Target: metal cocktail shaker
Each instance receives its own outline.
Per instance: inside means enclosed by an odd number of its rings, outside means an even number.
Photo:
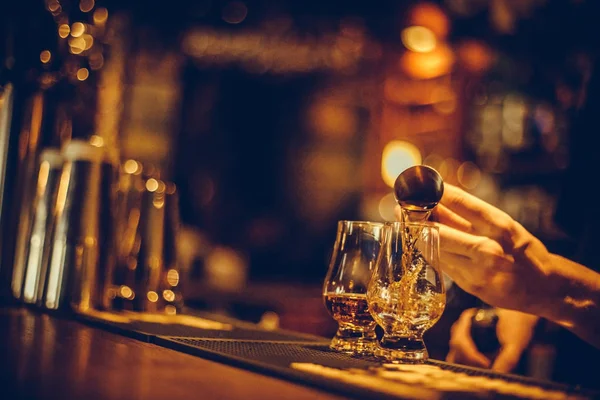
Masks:
[[[183,303],[176,245],[179,228],[179,215],[177,191],[175,185],[153,177],[144,177],[142,163],[129,159],[123,166],[119,196],[119,255],[115,274],[114,289],[111,293],[114,298],[114,308],[134,311],[173,314],[178,314]]]
[[[23,286],[21,294],[22,300],[26,303],[35,304],[41,296],[44,290],[53,225],[53,214],[56,201],[57,191],[63,164],[63,159],[59,149],[48,148],[42,151],[40,158],[35,196],[33,200],[32,226],[24,262],[25,269]]]
[[[176,244],[179,230],[179,213],[177,192],[174,184],[150,177],[146,182],[141,204],[140,237],[140,243],[136,273],[135,291],[138,295],[133,302],[135,310],[147,312],[163,312],[169,315],[177,314],[181,309],[183,302],[181,290],[180,273],[178,265]]]
[[[109,309],[108,288],[113,270],[114,256],[114,228],[113,205],[116,179],[116,168],[113,162],[108,160],[106,149],[80,140],[73,140],[65,145],[62,155],[65,160],[58,190],[54,218],[54,227],[46,281],[41,302],[42,307],[54,310],[69,308],[82,313],[91,308],[98,309]]]

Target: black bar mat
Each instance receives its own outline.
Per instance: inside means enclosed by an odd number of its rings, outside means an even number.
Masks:
[[[335,380],[317,376],[291,367],[292,363],[308,363],[336,369],[355,369],[368,370],[381,365],[378,360],[368,357],[355,357],[329,350],[327,343],[290,343],[282,342],[223,340],[157,336],[155,340],[155,344],[190,354],[247,368],[331,390],[341,392],[347,395],[361,397],[367,395],[371,398],[385,396],[393,398],[403,398],[402,394],[392,396],[372,389],[368,390],[353,385],[343,384]],[[468,367],[432,360],[427,363],[442,370],[455,373],[458,378],[461,374],[473,377],[482,377],[499,380],[507,383],[520,384],[573,395],[579,398],[598,398],[598,394],[561,384],[516,375],[496,373],[486,369]],[[454,399],[481,398],[481,393],[476,394],[457,391],[436,392],[435,398]],[[494,393],[493,398],[532,398]],[[407,398],[421,398],[412,393],[407,389]],[[429,398],[426,394],[423,398]],[[484,397],[489,398],[489,394]]]
[[[413,400],[417,398],[413,395],[410,387],[406,386],[406,395],[393,395],[336,381],[328,378],[316,376],[291,368],[289,364],[298,360],[312,362],[323,353],[330,354],[329,365],[343,366],[352,365],[357,368],[365,368],[378,365],[376,361],[359,358],[354,358],[330,351],[325,343],[314,343],[264,342],[221,340],[208,340],[191,338],[163,337],[155,337],[155,344],[178,351],[272,376],[281,378],[305,385],[359,399],[380,399],[384,400],[405,399]],[[429,398],[442,400],[438,393],[431,391]],[[465,397],[446,397],[442,399],[462,399],[469,400]]]

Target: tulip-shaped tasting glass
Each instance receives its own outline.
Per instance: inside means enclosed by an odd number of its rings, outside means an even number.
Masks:
[[[331,349],[352,354],[372,354],[378,345],[375,330],[377,325],[369,311],[366,296],[373,268],[377,259],[381,243],[381,235],[384,225],[380,223],[364,221],[339,221],[336,238],[323,288],[323,294],[325,305],[330,314],[338,323],[338,329],[330,344]]]
[[[423,339],[423,334],[439,320],[445,307],[446,297],[442,274],[439,267],[439,230],[434,224],[426,223],[393,222],[385,224],[381,250],[369,285],[367,297],[370,311],[375,320],[385,330],[375,354],[391,362],[404,362],[413,363],[424,362],[429,357]]]

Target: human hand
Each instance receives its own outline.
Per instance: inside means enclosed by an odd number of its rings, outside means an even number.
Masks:
[[[448,274],[458,286],[489,304],[494,306],[522,311],[538,315],[547,303],[545,297],[554,292],[548,286],[552,256],[540,241],[506,213],[476,197],[450,184],[445,184],[443,197],[436,209],[440,235],[440,264],[444,272]],[[396,210],[397,216],[400,211],[398,206]]]
[[[495,309],[498,320],[496,327],[496,334],[501,347],[492,361],[477,348],[471,335],[472,319],[478,309],[471,308],[464,311],[451,328],[450,347],[446,360],[450,362],[486,368],[490,367],[497,372],[511,372],[517,365],[524,351],[530,342],[537,322],[539,318],[535,316],[505,309]]]

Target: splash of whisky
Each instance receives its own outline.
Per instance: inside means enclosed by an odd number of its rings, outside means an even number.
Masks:
[[[419,300],[415,294],[419,277],[427,263],[422,260],[422,254],[417,248],[417,243],[422,232],[422,226],[415,232],[411,232],[411,227],[405,226],[401,234],[403,252],[401,259],[403,273],[400,281],[396,282],[400,303],[406,311],[416,310]],[[401,206],[402,214],[402,221],[406,223],[423,222],[427,221],[431,213],[431,209],[427,207],[420,207],[413,204]]]

